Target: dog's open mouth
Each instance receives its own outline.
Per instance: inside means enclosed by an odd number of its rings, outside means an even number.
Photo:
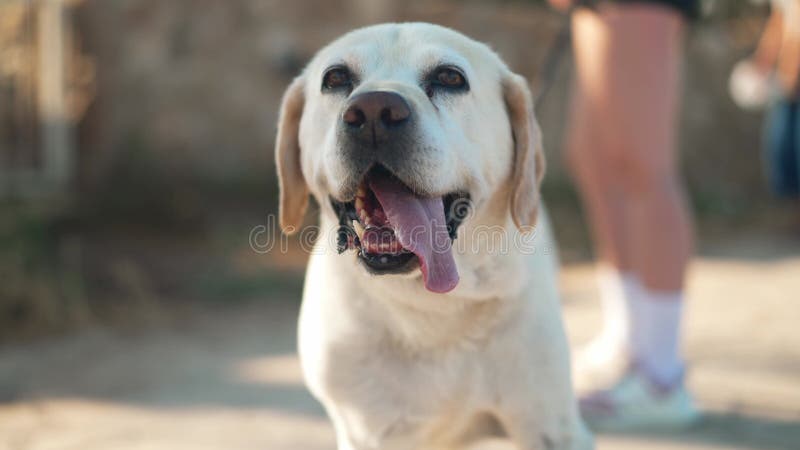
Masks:
[[[452,253],[452,242],[455,238],[458,227],[465,218],[469,209],[469,195],[459,192],[437,197],[419,196],[383,166],[376,166],[368,172],[362,181],[353,200],[346,202],[331,200],[334,209],[339,217],[338,251],[356,250],[360,260],[371,273],[378,274],[401,273],[420,268],[426,288],[434,292],[448,292],[455,287],[459,279]]]

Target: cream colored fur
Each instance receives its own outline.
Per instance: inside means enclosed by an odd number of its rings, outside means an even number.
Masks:
[[[451,30],[427,23],[380,25],[353,31],[321,50],[289,88],[283,102],[276,155],[281,185],[281,225],[289,233],[300,226],[309,192],[321,206],[321,232],[308,266],[299,330],[299,348],[306,384],[326,409],[336,429],[339,450],[396,449],[458,449],[499,429],[520,449],[588,450],[594,446],[579,417],[570,382],[569,352],[560,315],[555,248],[545,215],[540,213],[538,187],[544,169],[539,130],[534,117],[531,97],[524,79],[512,73],[491,49]],[[338,224],[328,199],[341,195],[352,176],[342,158],[336,128],[347,96],[324,95],[320,89],[325,68],[341,62],[357,68],[360,77],[351,95],[376,89],[389,89],[405,97],[419,123],[417,140],[429,150],[421,154],[412,179],[403,180],[417,191],[438,195],[467,188],[474,204],[471,216],[460,228],[453,252],[460,277],[459,285],[446,295],[426,291],[418,270],[402,275],[369,275],[352,252],[337,255],[335,234]],[[429,99],[420,85],[421,72],[438,63],[456,64],[465,70],[471,91],[454,99]]]

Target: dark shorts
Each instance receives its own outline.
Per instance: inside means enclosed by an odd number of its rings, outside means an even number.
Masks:
[[[782,99],[772,106],[767,116],[764,137],[764,159],[768,179],[773,193],[780,197],[796,198],[800,197],[800,100],[791,101]]]
[[[694,19],[698,17],[700,12],[700,0],[610,0],[619,3],[648,3],[657,4],[676,9],[688,19]]]

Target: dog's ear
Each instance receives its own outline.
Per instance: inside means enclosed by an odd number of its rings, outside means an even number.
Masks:
[[[536,225],[539,207],[539,189],[545,168],[545,163],[539,127],[534,114],[532,96],[525,79],[519,75],[508,73],[503,80],[503,93],[509,117],[514,145],[513,169],[511,183],[510,210],[515,225],[521,230],[527,230]]]
[[[309,191],[301,170],[299,138],[299,128],[305,102],[304,85],[304,79],[301,75],[295,79],[287,89],[282,99],[275,150],[275,156],[280,190],[279,213],[280,226],[284,233],[291,234],[297,231],[302,223],[308,203]]]

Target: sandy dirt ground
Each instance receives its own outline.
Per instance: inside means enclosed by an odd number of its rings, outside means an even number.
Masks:
[[[334,436],[321,408],[303,388],[295,348],[296,299],[280,298],[195,314],[179,322],[146,330],[93,330],[62,338],[0,348],[0,450],[191,450],[219,449],[334,450]],[[701,423],[686,432],[671,434],[600,435],[598,449],[688,450],[747,449],[800,449],[800,252],[795,244],[744,241],[707,252],[693,264],[685,336],[685,352],[692,368],[687,380],[706,414]],[[590,266],[570,265],[563,271],[564,311],[572,342],[583,342],[597,329],[599,316]],[[490,448],[508,448],[496,442]]]

